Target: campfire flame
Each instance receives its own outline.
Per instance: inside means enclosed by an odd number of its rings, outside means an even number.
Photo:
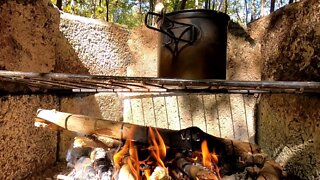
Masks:
[[[117,173],[123,164],[127,164],[129,167],[131,172],[135,179],[141,179],[140,174],[140,165],[144,163],[148,164],[152,164],[152,162],[149,162],[139,161],[138,152],[137,148],[132,140],[132,134],[134,133],[130,133],[130,137],[127,138],[125,143],[122,148],[118,152],[114,154],[113,158],[115,167],[117,169]],[[160,134],[156,129],[154,131],[150,126],[148,130],[149,132],[149,141],[150,147],[149,145],[148,149],[152,158],[154,159],[157,166],[161,167],[166,169],[165,164],[163,160],[165,159],[166,155],[167,148],[163,139]],[[144,173],[147,180],[151,179],[151,169],[144,169]]]
[[[148,132],[148,137],[149,147],[145,150],[148,150],[150,155],[146,160],[140,161],[138,155],[138,151],[137,147],[132,140],[132,134],[131,132],[122,148],[118,152],[114,154],[113,158],[115,167],[118,170],[115,172],[119,172],[122,166],[126,165],[126,166],[134,178],[138,180],[143,179],[149,180],[160,179],[159,177],[169,176],[169,171],[166,166],[171,161],[165,161],[167,153],[167,147],[163,139],[157,129],[149,127]],[[195,152],[196,156],[191,159],[195,162],[199,161],[200,164],[202,158],[202,165],[207,168],[211,171],[216,172],[219,179],[220,179],[219,169],[217,165],[218,163],[218,158],[216,154],[210,152],[208,148],[207,142],[205,139],[201,144],[201,152]]]
[[[158,131],[155,128],[155,135],[151,127],[149,127],[149,132],[150,136],[149,140],[150,146],[149,150],[152,156],[152,157],[156,159],[157,163],[158,166],[165,167],[163,160],[165,158],[166,154],[166,146],[163,139],[162,138]]]
[[[138,156],[138,152],[136,146],[135,147],[133,140],[132,142],[132,137],[134,132],[132,131],[127,138],[125,143],[122,148],[118,152],[114,154],[113,158],[116,171],[119,172],[120,168],[121,168],[122,164],[127,164],[129,167],[131,172],[135,179],[140,179],[140,164]]]
[[[217,173],[219,178],[221,179],[219,172],[219,169],[217,165],[218,163],[218,158],[216,154],[214,153],[210,153],[209,149],[208,148],[207,142],[208,141],[204,140],[201,145],[202,159],[203,166],[207,167],[208,168],[212,171],[218,172]]]

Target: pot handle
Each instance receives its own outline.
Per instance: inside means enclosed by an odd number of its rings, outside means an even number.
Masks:
[[[192,44],[192,43],[196,41],[198,29],[193,25],[184,23],[178,22],[171,20],[164,15],[155,13],[153,12],[148,12],[145,17],[145,26],[150,29],[160,32],[166,35],[175,41],[180,41]],[[151,17],[154,16],[158,17],[158,21],[163,21],[160,23],[165,24],[163,23],[167,23],[170,25],[165,29],[160,27],[160,28],[153,27],[152,25],[148,24],[148,21],[150,17]],[[185,28],[182,32],[177,38],[172,30],[172,29],[176,29],[179,28]],[[188,30],[190,35],[189,39],[184,39],[182,38],[184,34],[188,32]],[[171,43],[170,41],[169,44]]]

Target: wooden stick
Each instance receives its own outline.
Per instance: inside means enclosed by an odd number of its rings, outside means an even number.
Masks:
[[[81,115],[70,114],[70,113],[59,112],[55,110],[47,110],[39,109],[37,113],[37,117],[35,118],[36,126],[41,122],[41,126],[42,125],[46,124],[51,127],[57,126],[64,129],[75,132],[88,135],[105,136],[111,138],[123,140],[127,139],[132,133],[133,135],[132,140],[142,143],[148,143],[148,127],[142,126],[126,123],[108,120]],[[158,127],[158,131],[165,134],[177,132],[173,130],[161,129],[161,131]],[[134,133],[131,132],[134,131]]]

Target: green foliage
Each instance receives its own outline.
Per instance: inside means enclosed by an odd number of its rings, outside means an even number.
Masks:
[[[155,0],[86,0],[62,0],[62,10],[65,12],[82,16],[105,20],[112,22],[126,25],[130,28],[143,25],[146,12],[148,12],[150,8],[150,2],[155,2]],[[226,11],[230,16],[233,20],[241,24],[245,25],[246,21],[245,22],[246,14],[248,18],[252,17],[257,18],[262,14],[267,14],[260,12],[261,8],[261,0],[247,0],[247,12],[245,6],[244,0],[239,1],[237,0],[187,0],[185,9],[202,9],[209,6],[211,10],[214,7],[215,10]],[[170,12],[174,11],[175,6],[179,10],[182,0],[163,0],[163,3],[166,8],[166,12]],[[284,5],[281,0],[276,0],[276,9]],[[267,4],[264,7],[267,13],[270,4]],[[52,4],[56,4],[57,0],[51,0]],[[249,22],[253,20],[255,19],[249,19]],[[252,11],[255,14],[251,15]],[[107,2],[109,7],[107,9]],[[227,7],[227,10],[224,8]],[[108,14],[108,18],[106,17]]]

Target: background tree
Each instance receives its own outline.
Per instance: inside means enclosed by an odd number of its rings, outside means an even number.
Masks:
[[[271,0],[270,9],[270,13],[274,12],[275,8],[275,0]]]
[[[187,0],[182,0],[181,3],[180,10],[184,10],[185,9]]]
[[[56,1],[56,5],[60,11],[61,9],[62,11],[62,0],[58,0]]]
[[[107,21],[126,25],[130,28],[143,25],[145,14],[149,11],[154,11],[155,5],[158,1],[163,3],[166,9],[166,13],[187,9],[208,9],[220,11],[227,13],[233,21],[237,22],[240,24],[245,25],[256,19],[268,14],[283,6],[295,2],[292,0],[272,0],[268,3],[264,0],[187,0],[113,0],[51,0],[59,9],[65,12],[83,16],[90,17]]]

